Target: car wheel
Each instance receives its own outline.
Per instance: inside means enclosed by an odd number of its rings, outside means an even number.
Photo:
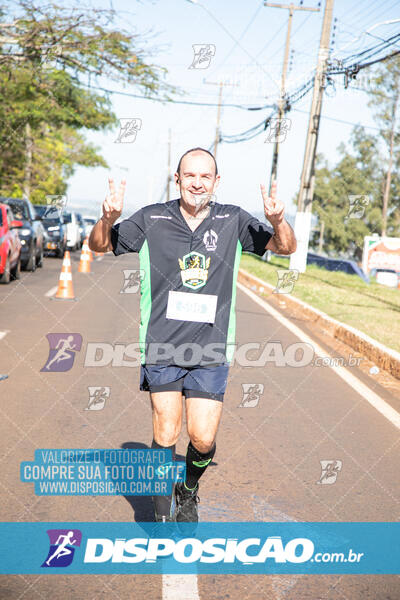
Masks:
[[[7,257],[3,274],[0,277],[0,282],[4,284],[8,284],[10,281],[10,260],[8,255]]]
[[[29,271],[34,272],[36,269],[36,253],[34,249],[30,257],[26,266],[26,270]]]
[[[41,247],[39,255],[36,260],[37,267],[39,267],[39,268],[43,267],[43,247]]]
[[[20,256],[15,266],[11,271],[11,278],[12,280],[16,280],[20,279],[21,273],[21,261]]]

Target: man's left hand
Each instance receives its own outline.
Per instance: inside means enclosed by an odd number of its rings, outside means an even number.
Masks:
[[[260,184],[261,193],[263,198],[264,206],[264,212],[266,217],[270,222],[273,226],[278,225],[284,220],[284,204],[276,198],[276,182],[274,182],[272,186],[271,192],[271,196],[269,196],[265,188],[265,184]]]

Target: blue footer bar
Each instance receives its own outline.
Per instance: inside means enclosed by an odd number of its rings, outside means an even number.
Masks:
[[[126,574],[130,573],[153,574],[167,573],[176,574],[400,574],[400,523],[388,522],[331,522],[327,523],[259,522],[201,523],[197,524],[108,522],[18,523],[5,522],[0,524],[1,574]]]

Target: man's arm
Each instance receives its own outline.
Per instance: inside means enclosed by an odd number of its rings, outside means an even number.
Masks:
[[[99,252],[107,252],[112,250],[111,237],[111,230],[113,223],[106,221],[102,216],[93,227],[89,237],[89,248],[94,251]]]
[[[109,184],[110,192],[106,197],[102,205],[103,215],[94,226],[89,237],[89,248],[94,251],[99,252],[107,252],[112,250],[113,248],[111,241],[111,230],[115,222],[121,216],[123,205],[123,199],[125,191],[126,181],[122,180],[117,194],[116,192],[113,179],[109,177]]]
[[[276,183],[274,183],[271,192],[271,197],[269,197],[263,184],[260,185],[263,199],[265,216],[270,222],[274,229],[274,233],[264,248],[282,255],[288,255],[294,253],[297,247],[297,243],[293,229],[284,218],[284,204],[276,199]]]
[[[274,233],[265,248],[266,250],[270,250],[275,253],[281,255],[289,255],[296,251],[297,243],[293,229],[285,219],[279,224],[274,225]]]

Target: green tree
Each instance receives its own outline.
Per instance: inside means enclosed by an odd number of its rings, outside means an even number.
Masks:
[[[58,128],[52,128],[44,123],[41,130],[37,131],[32,139],[32,153],[34,157],[30,174],[31,186],[30,200],[35,204],[46,203],[46,195],[59,194],[65,194],[67,190],[67,181],[75,171],[77,165],[92,167],[100,166],[107,167],[107,163],[101,156],[93,145],[87,143],[81,133],[65,125]],[[25,173],[25,165],[16,165],[10,172],[10,178],[7,188],[10,196],[19,197],[25,194],[23,185]]]
[[[146,94],[155,94],[167,101],[175,89],[164,81],[166,70],[149,62],[150,52],[142,50],[146,38],[114,26],[116,15],[115,11],[95,9],[91,11],[70,7],[61,7],[56,4],[17,0],[15,15],[7,17],[5,10],[1,11],[0,42],[0,119],[2,123],[0,142],[3,151],[0,156],[0,195],[28,195],[38,202],[44,193],[59,193],[66,185],[66,180],[72,173],[75,165],[97,166],[106,164],[95,148],[86,142],[79,130],[109,130],[118,123],[109,99],[90,86],[101,87],[103,77],[134,87]]]
[[[333,255],[349,256],[361,261],[364,236],[382,232],[382,222],[383,187],[385,180],[385,158],[378,152],[375,136],[366,133],[364,128],[358,126],[353,129],[351,141],[352,151],[351,153],[342,142],[338,149],[341,156],[337,165],[331,169],[322,155],[318,156],[316,175],[315,200],[313,207],[320,224],[324,221],[324,250]],[[389,235],[395,235],[400,216],[398,207],[390,211],[387,228]],[[350,203],[350,196],[360,196],[360,208],[363,213],[359,218],[353,218]],[[399,178],[396,172],[391,181],[393,196],[400,193]],[[314,249],[318,244],[319,232],[313,232],[312,243]]]
[[[399,208],[399,194],[395,195],[392,183],[393,169],[399,166],[398,158],[400,149],[400,132],[396,130],[399,119],[400,81],[400,58],[396,56],[389,60],[379,64],[371,78],[368,90],[370,98],[368,105],[374,109],[374,117],[380,128],[380,136],[386,150],[386,161],[384,183],[382,193],[382,235],[387,235],[388,225],[388,217]]]

